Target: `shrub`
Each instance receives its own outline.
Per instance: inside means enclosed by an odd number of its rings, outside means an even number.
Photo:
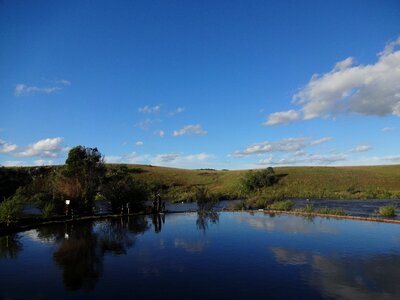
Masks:
[[[215,202],[217,201],[216,197],[209,192],[208,188],[203,186],[199,186],[196,190],[195,198],[198,205],[198,209],[201,210],[209,210],[213,207]]]
[[[21,211],[21,203],[18,198],[19,197],[13,197],[3,201],[0,205],[0,223],[4,223],[8,226],[17,222],[19,219]]]
[[[384,206],[379,208],[379,212],[378,210],[379,215],[386,217],[392,217],[396,216],[396,208],[394,206],[390,205],[386,206]]]
[[[268,187],[273,185],[279,181],[279,177],[274,172],[273,168],[268,168],[258,171],[250,171],[245,174],[242,178],[241,180],[241,184],[243,188],[246,192],[251,192],[260,190],[262,188]]]
[[[290,200],[285,200],[287,201],[279,201],[275,202],[268,206],[269,209],[275,210],[288,211],[292,210],[294,202]]]
[[[53,216],[55,209],[55,205],[53,203],[49,202],[44,205],[42,209],[42,213],[44,218],[48,218],[52,216]]]

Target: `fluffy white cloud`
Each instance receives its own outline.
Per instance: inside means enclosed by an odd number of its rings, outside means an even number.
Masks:
[[[105,156],[105,161],[108,163],[121,163],[144,164],[148,164],[160,166],[177,167],[191,168],[195,168],[210,167],[209,163],[209,159],[213,157],[212,155],[205,153],[192,154],[172,153],[167,153],[154,155],[146,154],[139,154],[135,152],[130,153],[132,154],[117,156]]]
[[[106,163],[120,163],[139,164],[145,164],[149,162],[150,155],[140,155],[135,152],[126,155],[116,156],[105,156],[104,159]]]
[[[395,128],[391,127],[384,127],[386,128],[382,128],[382,132],[386,132],[385,133],[393,131]]]
[[[142,141],[138,141],[134,144],[137,146],[143,146],[144,144],[144,142]]]
[[[363,152],[365,152],[370,150],[373,148],[369,145],[358,145],[358,146],[350,150],[352,152],[358,153]]]
[[[47,157],[52,158],[59,157],[62,153],[66,151],[66,149],[62,147],[63,139],[64,138],[58,137],[54,138],[49,138],[41,140],[33,144],[28,145],[25,149],[15,154],[18,157],[32,157],[36,156],[41,157]]]
[[[301,138],[285,138],[281,140],[274,142],[267,141],[259,143],[253,144],[249,146],[243,150],[238,150],[233,153],[233,156],[237,157],[241,157],[250,155],[267,153],[278,152],[295,152],[304,149],[307,145],[309,141],[307,138],[299,137]]]
[[[150,159],[151,164],[163,166],[189,167],[192,168],[199,167],[203,167],[207,166],[209,160],[212,156],[208,154],[204,153],[186,155],[182,154],[172,153],[165,154],[160,154],[155,156]]]
[[[27,95],[37,93],[51,94],[61,90],[66,86],[72,85],[71,84],[71,82],[67,80],[63,79],[55,82],[53,83],[57,85],[51,86],[42,87],[34,86],[30,86],[22,83],[16,84],[14,92],[17,97],[18,96]]]
[[[275,112],[269,116],[266,125],[272,125],[281,124],[302,119],[306,120],[318,117],[328,117],[345,113],[357,113],[363,115],[371,115],[380,116],[393,115],[400,116],[400,51],[395,51],[395,49],[400,43],[400,37],[397,40],[387,45],[383,51],[379,53],[377,63],[368,65],[354,65],[354,60],[350,57],[336,64],[334,68],[329,72],[320,76],[314,74],[306,86],[293,96],[293,103],[301,106],[299,111],[292,110],[281,112]]]
[[[11,144],[5,141],[0,139],[0,152],[1,154],[15,152],[13,151],[17,150],[18,146],[14,144]]]
[[[142,113],[156,113],[160,112],[161,108],[161,106],[159,105],[154,106],[150,106],[146,105],[147,106],[141,107],[137,110]]]
[[[312,141],[311,144],[312,145],[317,145],[322,144],[326,142],[330,141],[334,138],[330,137],[323,137],[323,138],[316,140]]]
[[[185,126],[181,129],[180,130],[176,130],[173,132],[173,136],[176,137],[186,135],[197,135],[204,136],[208,134],[207,131],[203,130],[201,126],[202,125],[197,124],[195,125],[189,125]]]
[[[293,110],[288,110],[290,111],[277,112],[270,114],[266,122],[263,123],[263,125],[270,125],[287,124],[296,121],[301,120],[301,113],[297,111]]]
[[[275,160],[271,157],[264,159],[259,160],[257,164],[264,165],[287,165],[285,166],[294,165],[300,165],[298,164],[307,165],[327,165],[341,161],[347,160],[347,156],[343,154],[336,153],[323,154],[325,155],[317,154],[307,154],[303,157],[293,156],[286,157]]]

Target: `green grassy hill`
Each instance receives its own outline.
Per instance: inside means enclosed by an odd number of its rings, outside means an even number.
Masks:
[[[369,198],[400,198],[400,165],[383,166],[341,167],[283,167],[275,168],[276,174],[288,174],[276,185],[266,189],[265,194],[273,194],[285,197],[318,198],[362,199]],[[221,198],[233,199],[242,196],[240,182],[242,175],[249,170],[229,171],[205,170],[190,170],[140,165],[127,165],[135,179],[155,183],[164,187],[165,196],[172,199],[185,201],[192,198],[196,186],[205,186],[214,194]],[[107,165],[112,168],[117,165]]]
[[[197,187],[204,186],[215,196],[220,199],[235,199],[255,196],[263,199],[278,198],[323,198],[346,199],[391,198],[400,198],[400,165],[352,167],[278,167],[274,169],[277,174],[285,174],[276,185],[269,187],[255,195],[244,194],[241,187],[241,179],[248,170],[227,171],[215,170],[191,170],[143,165],[125,165],[132,177],[151,186],[162,189],[163,198],[178,201],[190,201],[195,199]],[[0,168],[0,191],[4,198],[13,194],[17,188],[30,182],[29,178],[41,177],[37,174],[50,174],[51,170],[59,168],[58,166],[51,167],[30,167]],[[114,164],[107,164],[108,169],[118,168],[122,165]]]

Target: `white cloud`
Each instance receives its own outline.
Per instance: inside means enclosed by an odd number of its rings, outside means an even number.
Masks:
[[[395,128],[391,127],[384,127],[386,128],[382,128],[382,132],[386,132],[385,133],[393,131]]]
[[[25,165],[25,162],[21,161],[5,161],[1,164],[4,166],[8,167],[17,166],[21,166]]]
[[[352,152],[358,153],[363,152],[365,152],[370,150],[373,148],[369,145],[358,145],[358,146],[350,150]]]
[[[343,154],[335,153],[323,154],[325,155],[317,154],[306,154],[304,157],[292,156],[285,157],[275,160],[271,157],[264,159],[259,160],[257,164],[264,165],[287,165],[285,166],[302,164],[305,165],[327,165],[341,161],[347,160],[347,156]]]
[[[301,120],[301,116],[300,112],[293,110],[288,110],[290,111],[277,112],[270,114],[266,122],[263,123],[263,125],[271,125],[288,124],[288,123],[296,121]]]
[[[38,93],[51,94],[61,90],[66,86],[72,85],[71,84],[71,82],[67,80],[63,79],[52,83],[56,84],[52,86],[37,87],[39,86],[30,86],[22,83],[16,84],[14,92],[15,96],[19,96],[33,94]]]
[[[334,138],[330,137],[323,137],[323,138],[316,140],[312,141],[311,144],[312,145],[317,145],[322,144],[326,142],[330,141]]]
[[[162,130],[158,130],[160,131],[156,131],[155,134],[161,137],[164,137],[165,136],[165,132]]]
[[[400,155],[397,155],[393,156],[386,156],[382,157],[383,160],[392,162],[399,163],[400,161]]]
[[[39,166],[54,165],[54,161],[52,160],[48,160],[38,159],[40,160],[35,160],[34,163],[35,165]]]
[[[120,163],[139,164],[144,164],[148,163],[149,159],[152,156],[148,155],[140,155],[135,152],[126,155],[116,156],[105,156],[104,160],[105,160],[106,163]]]
[[[204,136],[208,134],[207,131],[203,130],[201,126],[202,125],[197,124],[195,125],[189,125],[185,126],[181,129],[180,130],[176,130],[173,132],[173,136],[176,137],[186,135],[197,135]]]
[[[68,80],[62,79],[57,82],[65,86],[70,86],[71,84],[72,83]]]
[[[134,144],[137,146],[143,146],[144,144],[144,142],[142,141],[138,141]]]
[[[147,106],[141,107],[137,110],[142,113],[156,113],[160,112],[161,108],[161,105],[151,106],[145,105]]]
[[[64,138],[58,137],[54,138],[49,138],[41,140],[33,144],[28,145],[25,149],[15,154],[18,157],[32,157],[36,156],[41,157],[49,157],[53,158],[58,157],[67,150],[62,147],[63,139]]]
[[[150,130],[149,129],[152,124],[157,122],[159,120],[154,120],[149,118],[145,118],[147,119],[141,121],[134,126],[141,128],[140,129],[144,131]]]
[[[177,107],[175,111],[169,113],[170,116],[173,116],[177,114],[181,113],[185,111],[185,108],[183,107]]]
[[[238,157],[267,153],[280,152],[294,152],[299,151],[307,147],[310,143],[310,139],[302,137],[297,138],[285,138],[278,141],[273,142],[267,141],[254,144],[249,146],[243,150],[238,150],[233,153],[233,156]]]
[[[207,166],[209,160],[212,156],[206,153],[192,154],[187,155],[174,153],[168,153],[166,154],[160,154],[155,156],[150,159],[151,164],[163,166],[189,167],[192,168],[199,167],[203,167]]]
[[[175,161],[178,157],[179,159],[179,154],[171,153],[169,154],[160,154],[158,155],[154,158],[151,160],[155,162],[155,164],[162,163],[169,163]]]
[[[171,153],[167,153],[154,155],[144,154],[140,155],[135,152],[127,155],[115,156],[105,156],[105,161],[108,163],[121,163],[144,164],[148,164],[160,166],[177,167],[193,168],[200,167],[209,167],[209,159],[213,157],[213,156],[206,153],[191,154]]]
[[[298,120],[299,118],[306,120],[318,117],[331,117],[339,114],[352,113],[380,116],[393,115],[400,116],[400,51],[395,51],[395,47],[400,46],[400,37],[397,40],[387,45],[383,51],[379,54],[377,63],[368,65],[355,65],[351,57],[337,63],[331,71],[320,76],[314,74],[306,86],[293,96],[293,103],[301,106],[300,110],[291,110],[283,112],[276,112],[270,115],[266,124],[269,125],[280,124]]]
[[[14,144],[11,144],[5,141],[0,139],[0,152],[1,154],[15,152],[13,151],[17,150],[18,146]]]

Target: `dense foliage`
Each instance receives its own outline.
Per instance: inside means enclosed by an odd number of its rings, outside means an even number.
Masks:
[[[118,211],[123,207],[129,206],[130,209],[137,209],[141,208],[143,201],[148,199],[149,195],[149,190],[147,186],[140,182],[133,179],[130,175],[126,166],[121,166],[109,171],[109,172],[104,179],[104,181],[100,189],[100,192],[97,196],[98,199],[104,199],[111,202],[112,207],[114,211]]]
[[[103,157],[97,148],[91,148],[80,146],[70,149],[62,174],[65,178],[64,193],[78,204],[76,208],[81,211],[87,211],[91,209],[95,196],[98,191],[106,172],[106,170]]]
[[[106,169],[103,157],[97,148],[90,148],[78,145],[70,150],[64,166],[26,168],[0,168],[0,190],[2,198],[0,202],[0,225],[9,225],[18,221],[22,204],[34,204],[40,207],[45,218],[65,214],[65,200],[70,199],[70,209],[74,210],[74,214],[87,214],[93,212],[94,200],[103,200],[110,203],[115,212],[120,212],[122,207],[129,207],[130,213],[139,210],[143,202],[148,199],[149,187],[133,177],[137,173],[123,166]]]
[[[274,172],[273,168],[270,167],[268,168],[257,171],[250,171],[245,174],[242,179],[242,185],[244,189],[246,192],[250,192],[257,191],[263,188],[271,186],[275,184],[279,181],[279,177]]]

